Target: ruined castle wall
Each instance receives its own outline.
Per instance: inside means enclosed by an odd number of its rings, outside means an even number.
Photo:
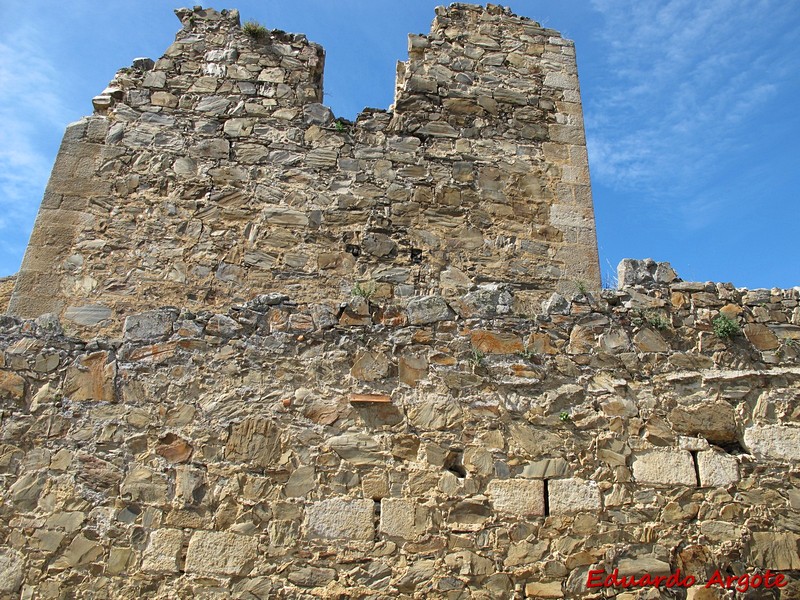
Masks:
[[[435,292],[453,298],[485,282],[507,283],[533,306],[554,290],[573,290],[577,281],[591,289],[599,289],[599,269],[574,46],[556,32],[495,6],[454,5],[439,9],[429,35],[409,37],[409,60],[398,67],[396,98],[391,111],[368,109],[353,123],[338,120],[321,104],[324,51],[303,36],[279,32],[243,32],[236,11],[177,10],[184,27],[159,61],[137,60],[131,68],[120,71],[108,89],[94,99],[95,114],[69,127],[50,180],[10,306],[11,314],[27,317],[56,312],[73,332],[86,328],[118,334],[125,315],[161,305],[218,308],[269,291],[282,291],[301,301],[346,300],[356,284],[401,308],[413,297]]]
[[[2,537],[0,591],[28,598],[522,598],[599,598],[585,587],[590,569],[662,575],[679,570],[704,584],[717,568],[726,576],[771,569],[788,578],[787,588],[757,591],[753,598],[797,598],[800,593],[800,412],[800,295],[797,290],[737,290],[721,284],[679,282],[662,264],[655,287],[646,267],[623,271],[623,279],[650,284],[596,295],[552,296],[534,318],[516,315],[513,291],[486,287],[446,301],[440,296],[421,297],[388,320],[386,303],[355,296],[339,318],[326,304],[294,303],[281,294],[265,295],[222,312],[161,309],[127,317],[123,339],[87,341],[63,336],[52,316],[30,321],[0,316],[0,530]],[[723,338],[713,332],[720,315],[727,315],[742,331]],[[663,588],[647,598],[686,597]],[[724,598],[718,588],[693,598]]]
[[[0,314],[4,314],[8,306],[10,299],[16,280],[16,276],[6,277],[0,278]]]

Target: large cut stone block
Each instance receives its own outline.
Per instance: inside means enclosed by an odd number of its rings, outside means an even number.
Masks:
[[[487,492],[496,511],[507,514],[521,516],[531,515],[544,516],[544,483],[539,480],[519,480],[493,480],[488,484]]]
[[[693,459],[689,451],[667,448],[660,448],[643,452],[635,456],[633,464],[633,475],[637,482],[661,485],[676,485],[697,486],[697,481]]]
[[[183,541],[183,534],[181,530],[173,529],[162,529],[151,532],[149,543],[144,552],[142,563],[142,570],[148,572],[178,572],[178,563]]]
[[[800,460],[800,427],[793,427],[781,425],[755,425],[746,429],[744,433],[744,444],[757,458],[784,460]]]
[[[566,514],[584,511],[596,512],[601,510],[602,504],[599,490],[595,482],[576,478],[569,479],[557,479],[548,481],[548,500],[551,514]]]
[[[700,479],[700,483],[702,487],[727,487],[739,481],[739,470],[736,458],[720,451],[712,450],[697,453],[698,470]]]
[[[360,500],[338,499],[334,498],[311,504],[306,509],[306,529],[309,537],[336,539],[371,540],[374,535],[374,502],[370,500]]]
[[[258,554],[258,542],[256,538],[227,532],[196,531],[190,540],[187,552],[185,569],[187,573],[194,573],[206,575],[230,575],[234,576],[247,574]]]
[[[419,517],[424,516],[419,514],[417,503],[412,500],[396,498],[384,498],[381,502],[380,531],[386,535],[399,537],[410,540],[417,539],[425,530],[424,520],[421,524]]]

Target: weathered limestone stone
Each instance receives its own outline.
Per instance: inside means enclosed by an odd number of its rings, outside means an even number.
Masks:
[[[15,593],[20,587],[24,579],[24,568],[25,564],[24,557],[19,551],[7,547],[0,549],[0,592],[11,593]]]
[[[760,458],[783,460],[800,460],[800,427],[794,427],[782,425],[754,425],[745,429],[744,434],[744,443],[748,450]]]
[[[545,459],[526,465],[522,472],[522,476],[527,478],[538,479],[562,477],[569,473],[569,466],[566,460],[562,458]]]
[[[564,593],[562,587],[562,583],[558,581],[554,581],[552,582],[531,582],[526,584],[525,589],[526,597],[537,598],[564,598]]]
[[[602,509],[600,492],[595,482],[575,478],[570,479],[555,479],[548,481],[548,495],[551,514],[558,515],[585,511],[596,512]]]
[[[65,378],[63,391],[65,396],[69,397],[74,401],[95,401],[112,402],[116,401],[116,389],[115,385],[117,370],[117,364],[108,352],[100,351],[79,357],[67,370]]]
[[[524,349],[521,338],[513,334],[493,332],[484,330],[476,330],[471,332],[471,342],[473,347],[482,352],[489,354],[512,354],[518,352],[522,352]]]
[[[161,91],[157,91],[152,94],[151,99],[152,104],[156,106],[160,106],[172,108],[177,107],[178,103],[178,99],[175,95],[168,92]]]
[[[289,572],[288,580],[296,585],[309,588],[316,587],[321,587],[325,586],[336,579],[337,574],[335,569],[307,567]]]
[[[704,402],[693,406],[680,406],[672,410],[668,416],[669,421],[677,432],[689,436],[702,436],[710,442],[717,444],[723,444],[736,441],[738,430],[735,418],[735,413],[731,404],[724,402],[716,402],[708,403]]]
[[[662,336],[657,332],[646,328],[637,332],[633,339],[634,344],[639,351],[650,353],[650,352],[659,353],[666,352],[669,348]]]
[[[387,377],[389,374],[390,365],[388,357],[383,352],[371,352],[367,351],[357,355],[351,371],[351,375],[356,378],[363,381],[375,381]]]
[[[149,469],[144,467],[135,467],[124,479],[120,487],[120,491],[121,495],[128,497],[135,502],[140,502],[148,504],[163,504],[167,501],[168,484],[160,475],[155,473]]]
[[[793,533],[763,532],[754,532],[748,547],[749,553],[748,560],[762,569],[770,569],[774,571],[796,570],[800,568],[800,554],[798,554],[798,545],[800,541],[800,536]]]
[[[156,448],[156,453],[173,463],[180,463],[188,461],[194,449],[188,441],[174,434],[170,433],[159,440],[159,444]]]
[[[703,487],[727,487],[736,483],[739,481],[739,467],[736,458],[720,451],[714,450],[709,450],[698,452],[697,457],[698,470],[700,479],[700,485]]]
[[[453,318],[454,314],[442,296],[427,296],[411,300],[406,308],[410,325],[423,325],[445,320],[449,320]]]
[[[154,341],[162,339],[168,336],[172,333],[173,325],[177,318],[177,312],[172,310],[154,310],[129,316],[125,320],[123,332],[124,339],[127,341]]]
[[[693,459],[688,451],[665,448],[659,448],[639,453],[635,453],[632,465],[635,480],[643,484],[696,486],[697,482]]]
[[[307,505],[305,513],[305,525],[308,537],[335,539],[370,540],[374,537],[374,502],[370,500],[356,500],[332,498]]]
[[[368,434],[355,433],[332,437],[328,440],[328,444],[332,450],[342,458],[358,466],[376,465],[382,465],[385,460],[385,455],[381,450],[381,448],[376,439]]]
[[[490,481],[487,487],[487,493],[491,500],[493,508],[501,513],[520,516],[531,515],[544,515],[544,491],[543,482],[539,480],[495,480]]]
[[[264,209],[263,213],[268,223],[276,225],[306,227],[309,223],[309,217],[306,213],[286,207],[276,206],[278,207],[269,207]]]
[[[161,529],[151,532],[148,545],[143,554],[142,565],[142,571],[159,573],[172,572],[179,572],[179,562],[183,541],[183,532],[175,529]]]
[[[96,325],[112,317],[113,312],[110,308],[96,305],[90,305],[86,306],[68,306],[64,313],[64,320],[73,322],[79,325],[92,326]]]
[[[414,387],[422,379],[428,375],[428,361],[423,357],[407,355],[399,357],[398,364],[398,379],[407,385]]]
[[[244,462],[255,468],[267,468],[275,465],[281,455],[281,431],[271,420],[257,417],[250,417],[232,426],[225,453],[226,459],[231,461]]]
[[[239,576],[247,574],[258,555],[258,541],[256,537],[240,535],[234,533],[213,531],[196,531],[190,539],[187,551],[185,569],[187,573],[195,573],[203,575],[218,575]]]
[[[641,260],[629,259],[623,259],[618,266],[617,272],[618,288],[622,288],[634,286],[652,287],[658,284],[668,284],[674,281],[678,277],[668,262],[658,263],[650,259]]]
[[[774,350],[780,346],[780,342],[775,334],[765,325],[757,323],[748,323],[743,328],[743,332],[746,338],[759,350]]]
[[[601,334],[599,338],[599,346],[606,352],[616,354],[628,350],[631,344],[630,339],[626,333],[620,329],[611,329],[613,330]]]
[[[652,556],[643,556],[636,558],[624,558],[619,561],[618,566],[620,574],[639,576],[650,573],[651,577],[663,575],[667,576],[671,574],[671,568],[669,563]]]
[[[313,466],[301,466],[294,470],[286,484],[284,490],[287,497],[302,497],[314,489],[315,485],[315,470]]]
[[[379,529],[381,533],[390,536],[399,537],[408,540],[415,540],[426,531],[424,522],[420,523],[418,517],[418,507],[416,502],[412,500],[396,498],[383,498],[381,502],[381,509]]]
[[[18,374],[8,371],[0,371],[0,398],[7,398],[17,400],[23,399],[25,392],[25,379]]]
[[[89,539],[82,534],[78,534],[73,539],[62,555],[54,561],[53,566],[60,569],[74,568],[87,565],[92,563],[103,555],[103,546],[96,541]]]

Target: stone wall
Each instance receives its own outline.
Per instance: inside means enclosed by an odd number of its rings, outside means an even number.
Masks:
[[[16,280],[16,276],[6,277],[0,278],[0,314],[4,314],[8,307],[10,299]]]
[[[499,7],[455,4],[438,10],[430,34],[409,36],[409,60],[398,67],[395,103],[390,111],[366,108],[353,123],[337,118],[321,103],[324,50],[301,35],[241,28],[237,11],[176,10],[184,27],[160,60],[138,59],[94,99],[95,114],[68,127],[35,226],[10,307],[10,313],[29,318],[56,313],[71,332],[118,334],[125,315],[165,305],[188,306],[195,310],[223,307],[274,290],[303,302],[348,298],[354,286],[402,308],[412,297],[435,293],[455,298],[482,282],[503,283],[534,305],[554,291],[574,291],[576,284],[599,289],[597,248],[574,46],[557,33]]]
[[[93,100],[96,114],[68,127],[6,315],[0,318],[0,598],[273,598],[578,598],[733,598],[734,591],[702,588],[716,570],[729,577],[769,570],[789,579],[787,587],[751,590],[740,598],[800,598],[800,290],[740,290],[725,284],[682,282],[667,263],[626,260],[618,272],[621,289],[601,293],[590,189],[573,44],[500,6],[439,8],[429,36],[409,36],[409,60],[398,67],[395,103],[390,111],[367,109],[352,123],[336,118],[322,103],[323,50],[300,35],[240,27],[236,11],[176,10],[184,28],[160,60],[138,59]],[[586,578],[596,568],[631,575],[680,573],[698,579],[694,589],[589,590]]]
[[[800,290],[738,290],[723,284],[681,282],[666,264],[628,262],[620,275],[637,283],[619,291],[551,297],[532,315],[509,288],[488,284],[449,300],[437,295],[417,298],[399,311],[387,300],[354,296],[343,311],[334,303],[295,303],[280,293],[262,295],[221,312],[166,308],[127,317],[122,339],[64,337],[52,315],[32,321],[0,316],[0,478],[1,590],[13,597],[190,598],[600,598],[585,588],[590,569],[659,575],[679,570],[704,583],[717,568],[726,576],[771,569],[789,578],[789,587],[747,594],[748,598],[797,598],[800,593],[800,401]],[[663,590],[617,598],[685,598],[683,589]],[[714,590],[690,590],[690,599],[734,597]]]

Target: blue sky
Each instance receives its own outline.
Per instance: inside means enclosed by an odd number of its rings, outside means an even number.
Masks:
[[[601,261],[605,279],[609,279],[620,259],[628,257],[670,261],[684,279],[723,281],[749,287],[792,287],[800,282],[800,2],[789,0],[519,0],[510,4],[515,13],[532,18],[576,41],[588,140]],[[69,2],[0,0],[0,211],[0,277],[17,272],[65,125],[91,112],[91,98],[137,56],[160,57],[181,25],[171,10],[178,6],[163,0],[73,0]],[[304,33],[326,48],[325,99],[337,115],[352,119],[364,106],[386,108],[392,102],[395,62],[407,58],[406,33],[428,33],[437,2],[425,0],[394,2],[339,0],[296,0],[292,2],[240,0],[214,8],[239,8],[243,20],[255,19],[269,27]]]

